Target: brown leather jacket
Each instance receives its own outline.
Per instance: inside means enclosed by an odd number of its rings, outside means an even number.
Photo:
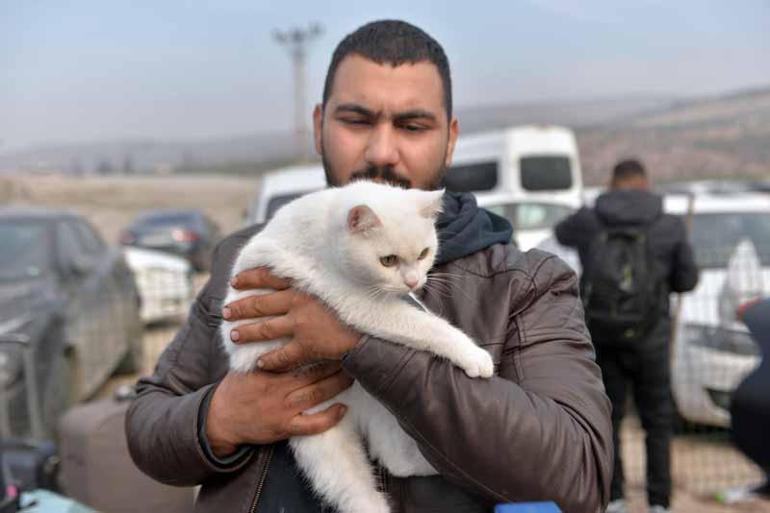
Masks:
[[[608,501],[612,456],[610,409],[583,316],[575,274],[555,256],[535,250],[523,253],[510,244],[497,244],[439,267],[435,270],[452,275],[451,291],[425,292],[424,304],[481,343],[494,357],[497,375],[490,380],[472,379],[446,361],[388,342],[366,337],[346,358],[343,367],[394,414],[441,476],[432,478],[383,479],[395,511],[401,513],[490,511],[494,503],[552,499],[568,513],[597,513]],[[154,478],[170,485],[202,485],[196,512],[262,512],[258,507],[262,486],[270,470],[271,446],[256,447],[249,456],[226,468],[216,464],[204,454],[199,436],[198,414],[205,397],[228,370],[228,361],[217,339],[220,311],[230,267],[236,252],[255,231],[244,230],[226,239],[217,249],[210,281],[195,301],[186,323],[162,355],[153,374],[138,381],[138,396],[129,410],[126,425],[129,447],[137,466]]]

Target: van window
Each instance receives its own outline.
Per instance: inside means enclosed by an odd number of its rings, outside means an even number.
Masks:
[[[486,191],[494,189],[497,185],[498,181],[498,161],[488,161],[469,164],[451,166],[448,170],[444,179],[444,185],[448,190],[457,192]]]
[[[572,184],[572,176],[569,158],[562,156],[532,156],[528,157],[522,157],[520,161],[521,181],[522,189],[530,191],[557,190],[571,189]]]

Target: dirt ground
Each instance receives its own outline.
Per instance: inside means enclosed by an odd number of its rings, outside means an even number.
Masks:
[[[54,176],[0,176],[0,205],[40,206],[73,210],[83,215],[99,229],[107,242],[116,243],[120,233],[135,217],[142,210],[160,208],[199,208],[209,215],[226,234],[242,226],[245,210],[257,191],[259,179],[209,176],[112,177],[87,177],[77,178]]]
[[[225,233],[238,229],[242,223],[244,209],[256,192],[258,179],[209,176],[184,177],[66,178],[51,176],[0,177],[0,204],[33,205],[72,209],[87,217],[102,233],[108,242],[115,243],[121,230],[143,209],[165,207],[182,207],[201,208],[217,222]],[[675,487],[673,510],[680,513],[770,512],[770,502],[755,501],[739,505],[721,505],[714,498],[716,493],[731,487],[759,482],[759,471],[732,448],[725,433],[713,431],[677,437],[673,445],[673,475]],[[636,421],[631,418],[624,427],[623,448],[626,465],[627,487],[632,513],[646,512],[644,496],[644,436]],[[148,327],[145,332],[145,352],[144,373],[151,372],[159,355],[170,341],[179,326],[179,321]],[[123,376],[108,383],[99,396],[105,396],[122,383],[133,383],[138,376]],[[201,287],[207,278],[203,274],[196,278],[197,287]]]

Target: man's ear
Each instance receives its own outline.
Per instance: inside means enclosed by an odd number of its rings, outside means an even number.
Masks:
[[[446,155],[445,160],[445,167],[450,167],[452,163],[454,150],[459,133],[459,123],[457,118],[453,117],[450,122],[449,127],[448,139]]]
[[[347,228],[350,233],[364,233],[383,224],[371,208],[365,205],[357,205],[348,212],[347,223]]]
[[[313,123],[314,139],[315,149],[318,155],[322,155],[322,149],[323,145],[322,140],[323,114],[323,108],[322,104],[316,104],[313,113]]]
[[[443,197],[445,189],[434,191],[427,191],[422,193],[425,199],[424,203],[420,208],[419,212],[422,217],[429,218],[434,218],[441,212],[443,204]]]

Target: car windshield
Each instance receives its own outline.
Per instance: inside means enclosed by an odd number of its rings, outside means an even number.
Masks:
[[[516,203],[496,205],[485,207],[489,210],[506,218],[513,226],[515,231],[536,230],[552,228],[558,222],[571,213],[573,209],[569,206],[556,204],[529,202]]]
[[[154,213],[145,215],[140,217],[137,224],[141,224],[159,226],[184,225],[194,224],[195,220],[195,215],[192,213],[176,213]]]
[[[0,281],[15,281],[39,277],[45,274],[49,270],[50,252],[48,234],[46,223],[38,221],[16,221],[0,221],[0,268]]]
[[[713,268],[726,267],[733,252],[740,241],[744,239],[750,239],[756,249],[763,266],[770,266],[770,212],[736,212],[734,213],[711,213],[695,214],[692,220],[691,237],[698,266],[704,268]]]

